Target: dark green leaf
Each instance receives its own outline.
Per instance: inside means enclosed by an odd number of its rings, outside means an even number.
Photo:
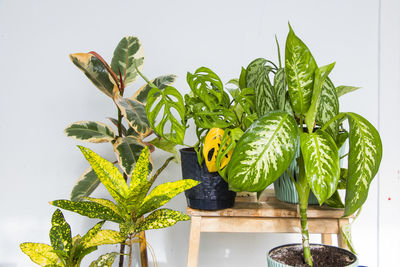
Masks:
[[[71,229],[68,223],[66,222],[62,213],[58,208],[53,214],[52,217],[52,226],[49,234],[50,238],[51,244],[54,250],[59,250],[64,251],[68,254],[70,252],[72,245]]]
[[[122,138],[118,138],[116,142],[113,144],[114,150],[118,157],[118,161],[125,173],[129,176],[131,175],[135,165],[137,161],[144,146],[144,144],[140,142],[137,138],[133,137],[124,137]]]
[[[81,121],[70,124],[64,131],[67,136],[75,139],[81,141],[96,143],[101,143],[113,141],[115,137],[115,134],[112,128],[105,124],[100,122],[90,121]]]
[[[136,132],[146,135],[151,131],[149,122],[146,114],[146,110],[144,104],[132,99],[119,97],[116,101],[116,103],[129,124]]]
[[[74,186],[71,193],[71,200],[74,201],[81,201],[86,197],[90,196],[90,195],[97,187],[100,183],[100,181],[97,176],[93,169],[91,167],[86,170],[78,180]]]

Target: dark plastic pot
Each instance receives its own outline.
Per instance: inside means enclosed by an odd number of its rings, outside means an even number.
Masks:
[[[279,249],[284,247],[299,246],[303,246],[300,244],[289,244],[281,246],[271,249],[268,253],[267,257],[268,267],[293,267],[295,266],[285,264],[277,261],[271,258],[270,255],[274,250]],[[345,255],[350,258],[355,258],[354,262],[348,265],[341,267],[357,267],[358,265],[358,259],[356,255],[347,250],[340,248],[332,246],[320,244],[310,244],[310,247],[317,246],[322,246],[338,250]]]
[[[232,207],[234,204],[236,193],[228,189],[228,185],[217,172],[209,173],[204,162],[202,166],[198,165],[197,154],[193,148],[186,148],[180,150],[181,155],[182,179],[192,179],[202,182],[195,187],[185,191],[188,206],[195,209],[206,210],[218,210]]]

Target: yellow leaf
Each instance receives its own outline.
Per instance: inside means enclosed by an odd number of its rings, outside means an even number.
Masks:
[[[224,130],[219,128],[212,128],[208,133],[205,138],[203,150],[203,153],[208,171],[211,172],[215,172],[217,171],[216,160],[218,152],[220,148],[221,142],[222,139],[224,134]],[[227,156],[222,159],[221,164],[221,169],[225,167],[228,163],[233,152],[233,150],[231,150],[227,155]]]

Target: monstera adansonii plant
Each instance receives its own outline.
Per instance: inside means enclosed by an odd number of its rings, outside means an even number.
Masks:
[[[238,142],[228,165],[228,182],[232,190],[243,191],[261,192],[285,172],[295,156],[299,147],[301,152],[297,160],[299,169],[292,179],[295,184],[299,197],[303,249],[306,263],[312,266],[312,258],[310,252],[306,210],[310,190],[314,193],[320,204],[332,197],[343,184],[346,194],[344,216],[349,216],[359,210],[367,198],[370,184],[377,172],[382,158],[382,143],[378,132],[373,125],[360,115],[350,112],[339,112],[338,96],[354,89],[353,87],[340,86],[335,88],[328,76],[335,63],[319,68],[308,47],[298,38],[290,27],[285,49],[285,66],[280,71],[286,73],[280,81],[281,86],[267,87],[261,85],[256,89],[265,101],[255,101],[257,110],[262,110],[264,114],[247,129]],[[348,161],[348,169],[341,169],[339,163],[340,158],[338,149],[347,139],[349,140]],[[259,63],[247,75],[259,76],[265,66]],[[343,123],[347,120],[349,131],[344,130]]]

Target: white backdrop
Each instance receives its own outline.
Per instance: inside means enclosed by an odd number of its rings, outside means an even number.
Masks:
[[[395,0],[351,0],[323,1],[319,0],[243,1],[213,0],[193,1],[108,1],[0,0],[0,138],[0,266],[34,266],[19,249],[19,242],[30,241],[48,243],[51,215],[55,209],[46,202],[56,199],[67,198],[74,183],[87,166],[74,141],[64,135],[63,130],[69,123],[81,120],[94,120],[106,122],[106,117],[116,116],[116,110],[110,99],[97,90],[68,59],[68,53],[96,51],[110,62],[114,48],[124,35],[134,35],[140,37],[146,53],[144,72],[149,78],[173,72],[179,76],[175,86],[182,92],[189,91],[185,81],[186,72],[201,66],[211,67],[225,82],[239,75],[241,65],[245,66],[255,57],[267,57],[277,61],[274,35],[277,34],[283,51],[289,20],[297,35],[307,43],[320,66],[336,61],[336,66],[331,76],[336,85],[355,85],[364,88],[341,98],[341,110],[357,112],[367,118],[381,130],[385,152],[380,178],[372,183],[367,204],[353,231],[355,245],[364,266],[394,266],[395,262],[386,250],[395,254],[399,251],[399,232],[396,219],[400,218],[398,159],[396,153],[399,147],[398,134],[400,56],[399,19],[400,6]],[[202,234],[199,266],[266,266],[265,253],[274,246],[299,241],[300,235],[272,234]],[[148,241],[154,248],[160,267],[183,267],[186,263],[189,223],[185,222],[164,230],[147,231]],[[74,234],[82,234],[97,221],[64,211]],[[176,165],[168,168],[158,180],[162,182],[180,179],[180,167]],[[84,144],[110,159],[114,157],[110,146]],[[180,196],[168,203],[168,207],[184,211],[186,206],[184,197]],[[156,164],[161,164],[167,155],[158,152],[154,157]],[[127,90],[129,95],[145,82],[139,81]],[[186,143],[193,144],[195,138],[192,130],[186,138]],[[104,190],[97,190],[96,195],[105,196]],[[320,242],[319,238],[314,236],[313,241]],[[93,257],[88,257],[83,266]]]

